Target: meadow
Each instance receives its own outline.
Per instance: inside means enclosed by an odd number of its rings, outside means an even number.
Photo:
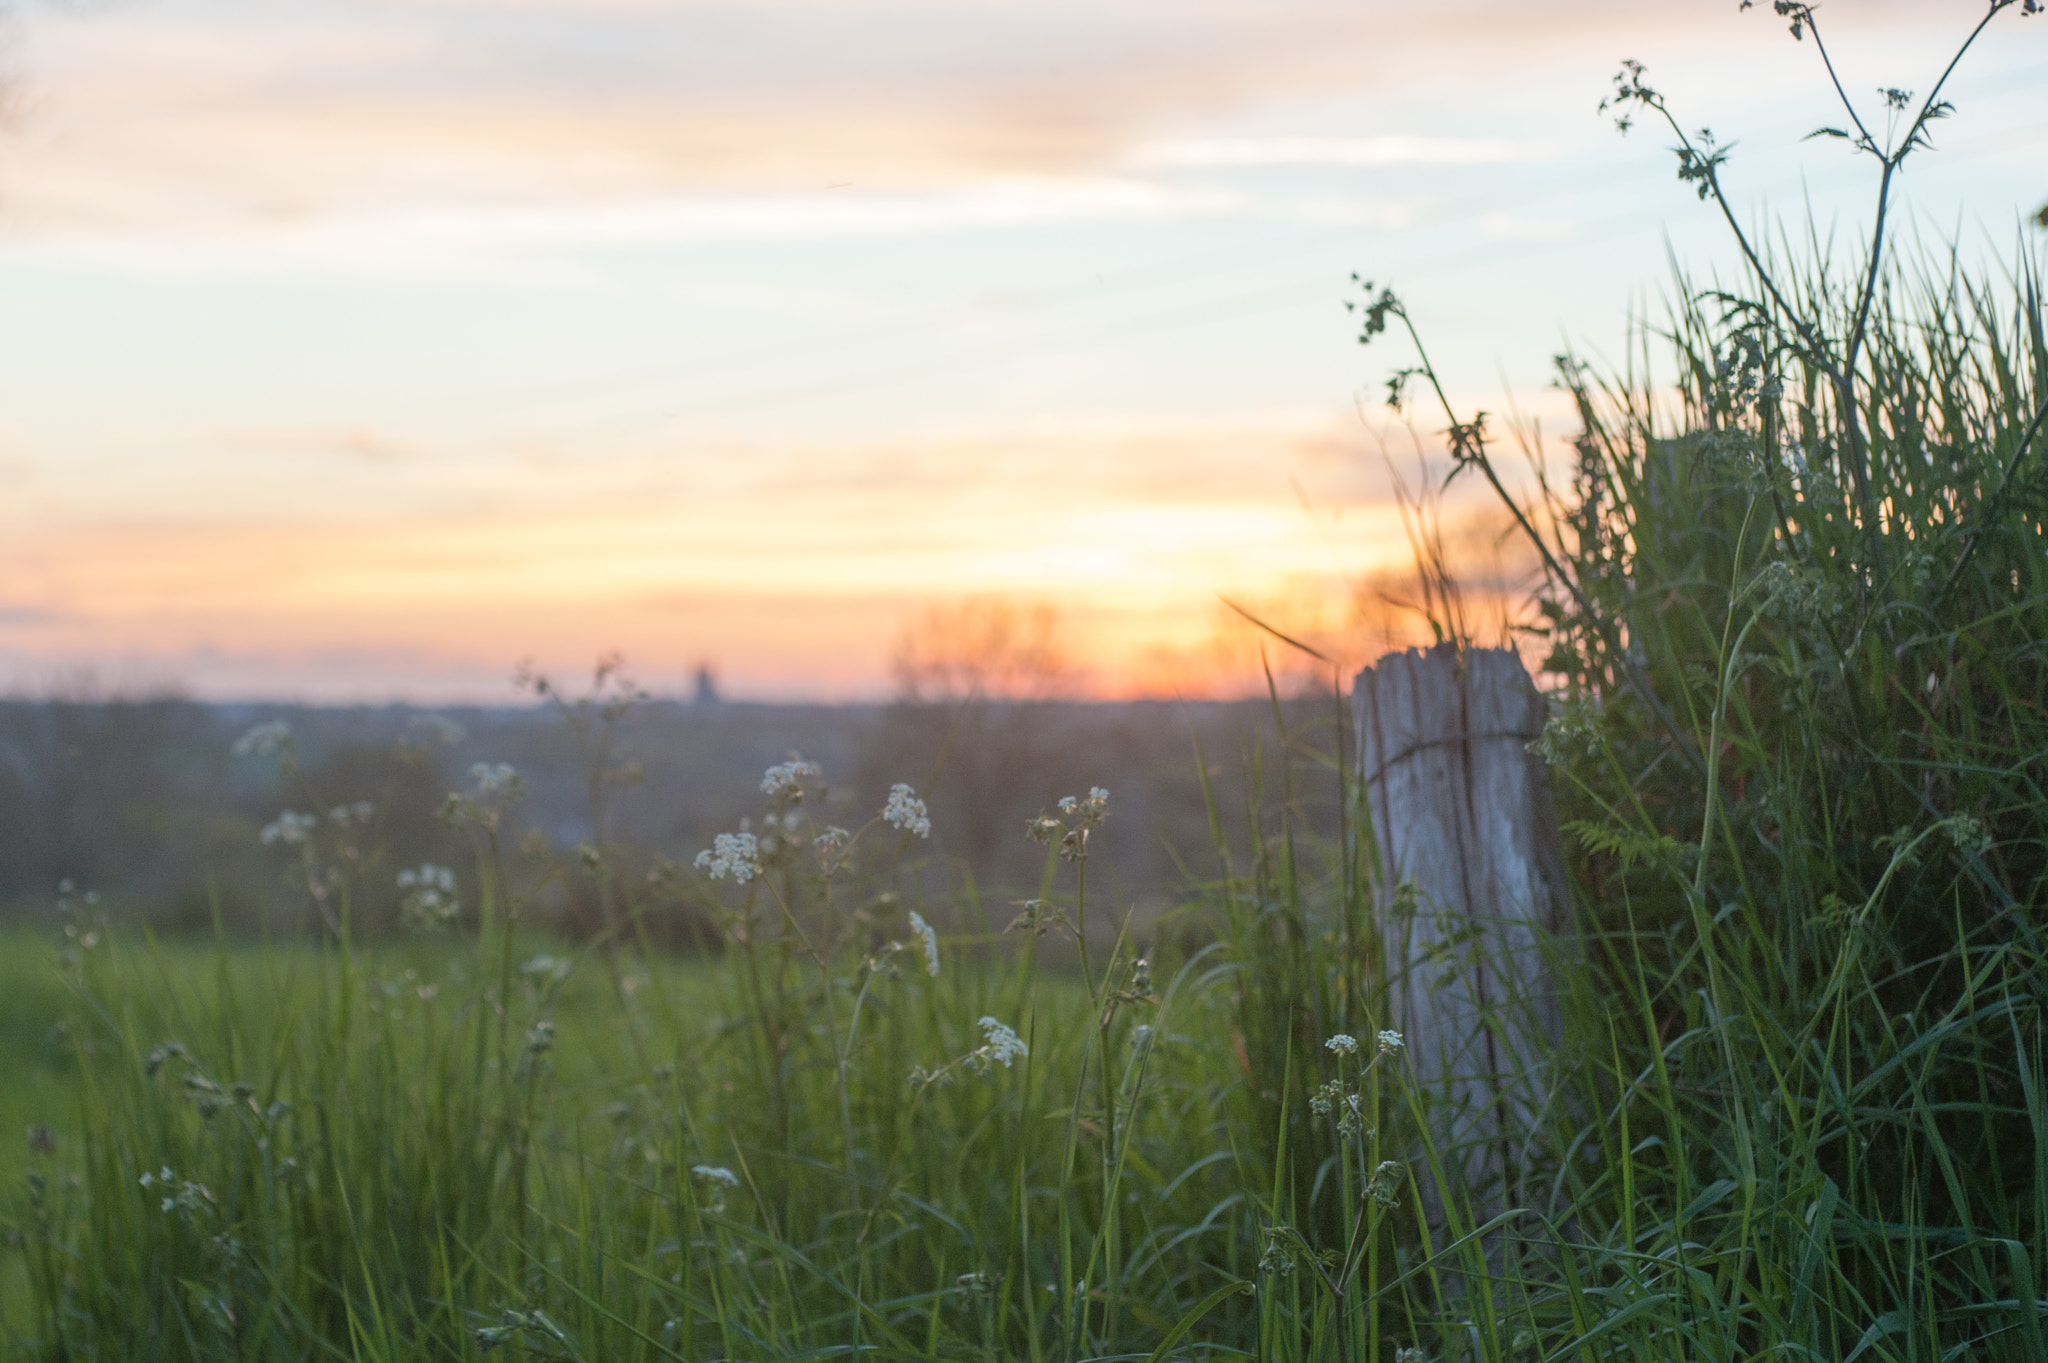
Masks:
[[[45,1129],[14,1150],[0,1321],[9,1351],[31,1359],[1256,1359],[1388,1363],[1446,1360],[2048,1360],[2048,936],[2048,333],[2031,245],[1980,271],[1949,250],[1904,255],[1877,229],[1847,260],[1820,233],[1756,235],[1722,196],[1727,150],[1684,130],[1639,67],[1623,67],[1614,106],[1677,140],[1680,178],[1727,217],[1741,265],[1710,288],[1676,280],[1670,313],[1618,370],[1559,360],[1580,420],[1569,477],[1516,496],[1486,414],[1453,410],[1426,353],[1425,306],[1371,285],[1358,301],[1362,341],[1405,344],[1389,398],[1437,402],[1458,474],[1493,486],[1543,566],[1520,641],[1542,657],[1552,716],[1538,745],[1564,816],[1574,921],[1549,944],[1564,1039],[1493,1083],[1550,1097],[1521,1117],[1514,1162],[1490,1185],[1442,1130],[1386,1006],[1401,971],[1468,966],[1483,932],[1422,963],[1394,952],[1414,897],[1381,894],[1341,684],[1316,707],[1275,705],[1269,738],[1236,753],[1192,752],[1209,819],[1170,912],[1137,925],[1091,872],[1120,797],[1085,785],[997,835],[1031,848],[1037,883],[998,891],[932,851],[931,829],[970,815],[882,773],[849,790],[798,757],[764,771],[746,824],[647,862],[598,837],[567,852],[526,837],[517,772],[482,762],[438,814],[466,852],[458,863],[393,867],[354,805],[277,816],[259,840],[292,878],[274,939],[150,940],[74,893],[56,938],[8,942],[4,1115]],[[1943,109],[1941,84],[1920,100],[1888,90],[1886,136],[1845,129],[1886,190]],[[532,932],[531,907],[573,881],[596,907],[579,938]],[[684,906],[716,927],[699,954],[670,951],[659,922]],[[356,903],[396,892],[405,932],[359,925]],[[272,725],[245,735],[245,751],[290,765],[290,733]],[[1424,541],[1433,601],[1456,603],[1458,583]],[[1810,9],[1778,6],[1814,42]]]

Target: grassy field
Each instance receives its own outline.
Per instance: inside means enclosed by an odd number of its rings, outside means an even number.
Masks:
[[[1409,893],[1375,897],[1375,855],[1342,711],[1235,755],[1228,807],[1213,799],[1217,754],[1190,755],[1210,800],[1211,843],[1187,849],[1180,908],[1136,934],[1087,878],[1114,795],[1080,790],[1024,828],[1044,866],[1036,890],[997,896],[929,849],[927,822],[969,817],[900,788],[845,802],[800,761],[769,769],[750,823],[647,867],[599,840],[562,858],[523,837],[516,774],[483,764],[442,812],[471,855],[392,880],[354,807],[279,816],[262,840],[293,884],[277,919],[313,928],[278,944],[145,942],[74,898],[58,936],[8,942],[0,1115],[53,1135],[8,1149],[5,1347],[29,1359],[951,1359],[1564,1363],[1750,1359],[2048,1363],[2048,325],[2030,253],[1983,277],[1947,256],[1899,261],[1879,231],[1846,270],[1824,243],[1754,242],[1719,192],[1726,149],[1692,138],[1632,65],[1614,98],[1679,139],[1681,178],[1726,213],[1744,262],[1735,284],[1679,291],[1634,370],[1559,366],[1582,420],[1569,482],[1512,499],[1483,415],[1452,411],[1403,298],[1368,287],[1362,337],[1410,343],[1392,390],[1440,400],[1460,475],[1489,481],[1544,564],[1524,640],[1541,642],[1553,708],[1539,750],[1565,812],[1575,925],[1555,943],[1564,1039],[1495,1081],[1550,1100],[1523,1115],[1502,1176],[1435,1139],[1441,1103],[1385,1024]],[[1890,91],[1889,142],[1856,141],[1888,184],[1941,109],[1939,85],[1919,103]],[[570,946],[527,935],[521,914],[571,878],[592,900],[594,935]],[[350,911],[375,866],[417,937],[358,941]],[[717,951],[690,961],[659,954],[650,917],[677,903],[716,928]],[[1468,967],[1481,932],[1412,968]],[[291,761],[278,732],[247,740]]]

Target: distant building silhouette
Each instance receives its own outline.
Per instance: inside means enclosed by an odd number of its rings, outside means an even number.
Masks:
[[[698,665],[694,674],[693,703],[702,706],[716,705],[722,702],[714,673],[709,663]]]

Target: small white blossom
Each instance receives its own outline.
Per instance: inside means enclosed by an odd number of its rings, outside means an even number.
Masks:
[[[815,780],[821,779],[823,774],[820,766],[792,754],[791,760],[768,768],[761,782],[761,792],[771,799],[786,799],[793,803],[800,802],[804,796],[803,784],[806,779]]]
[[[1028,1047],[1009,1026],[992,1017],[983,1016],[978,1023],[985,1033],[984,1050],[989,1060],[1009,1068],[1015,1059],[1028,1056]]]
[[[1339,1033],[1329,1038],[1325,1044],[1327,1049],[1339,1055],[1346,1056],[1357,1054],[1359,1048],[1356,1039],[1348,1034]]]
[[[312,829],[318,826],[319,820],[315,815],[285,811],[274,821],[261,830],[260,839],[264,845],[284,844],[293,845],[305,843]]]
[[[1380,1054],[1388,1054],[1403,1047],[1405,1043],[1401,1033],[1394,1030],[1380,1030],[1377,1035],[1377,1043]]]
[[[509,764],[500,762],[495,764],[479,763],[473,765],[471,772],[475,787],[475,795],[481,799],[510,795],[518,791],[524,782],[516,770]]]
[[[282,720],[269,720],[252,726],[236,739],[231,748],[233,756],[272,756],[288,748],[293,741],[289,724]]]
[[[459,906],[456,891],[456,876],[451,869],[426,862],[416,869],[401,870],[395,881],[401,892],[401,912],[406,925],[415,929],[429,931],[452,922],[458,916]]]
[[[691,1174],[701,1183],[708,1187],[704,1198],[706,1210],[713,1213],[723,1213],[727,1191],[738,1187],[741,1181],[730,1169],[704,1164],[692,1165]]]
[[[368,801],[359,801],[352,804],[338,805],[329,811],[328,818],[330,822],[338,826],[347,826],[351,824],[368,824],[374,813],[374,805]]]
[[[897,782],[892,788],[882,812],[883,820],[899,829],[924,838],[930,836],[931,826],[926,803],[917,797],[911,785]]]
[[[752,833],[716,835],[713,848],[699,853],[694,863],[697,869],[705,871],[714,879],[731,878],[738,884],[745,884],[761,873],[758,841]]]
[[[917,911],[911,910],[909,914],[910,926],[922,941],[927,973],[935,978],[940,972],[939,942],[935,930]]]

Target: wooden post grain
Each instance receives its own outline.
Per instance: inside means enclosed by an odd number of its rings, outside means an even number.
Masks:
[[[1546,964],[1546,942],[1565,929],[1570,900],[1545,767],[1526,747],[1542,732],[1547,706],[1511,649],[1462,649],[1449,644],[1387,655],[1358,675],[1354,693],[1360,737],[1360,766],[1377,847],[1376,888],[1396,1026],[1405,1036],[1412,1072],[1425,1097],[1445,1179],[1464,1183],[1462,1203],[1480,1220],[1510,1205],[1532,1115],[1548,1099],[1547,1060],[1561,1037],[1561,1014]],[[1425,1214],[1440,1219],[1447,1188],[1426,1187]]]

